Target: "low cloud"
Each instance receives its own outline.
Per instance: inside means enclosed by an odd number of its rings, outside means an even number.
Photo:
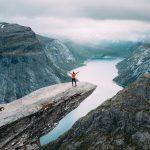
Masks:
[[[0,0],[0,14],[5,17],[11,17],[18,16],[30,18],[42,17],[46,17],[67,18],[81,18],[102,19],[109,19],[109,20],[113,19],[118,20],[118,19],[133,20],[141,20],[150,21],[150,16],[148,12],[149,12],[150,8],[150,4],[149,0],[124,0],[126,1],[120,0],[69,0]]]
[[[124,0],[126,1],[117,0],[57,0],[0,0],[0,21],[11,22],[16,23],[32,27],[33,30],[40,34],[46,35],[50,37],[61,38],[67,38],[81,42],[96,42],[100,40],[114,39],[115,40],[133,40],[131,41],[147,39],[149,35],[150,31],[150,17],[149,13],[150,8],[150,4],[149,0]]]
[[[150,31],[150,24],[149,22],[145,22],[130,20],[97,20],[84,18],[76,19],[66,19],[58,18],[50,17],[52,18],[46,17],[38,17],[35,19],[31,19],[24,17],[14,17],[13,19],[7,18],[11,22],[17,23],[16,22],[22,25],[30,26],[36,33],[48,36],[50,37],[64,39],[64,38],[73,40],[79,42],[89,42],[93,43],[98,42],[102,40],[126,40],[135,41],[147,39],[149,35]]]

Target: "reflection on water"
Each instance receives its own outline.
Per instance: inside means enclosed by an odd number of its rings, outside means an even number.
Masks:
[[[79,105],[79,107],[74,110],[64,117],[59,123],[52,131],[40,138],[41,145],[43,145],[47,144],[52,141],[55,140],[61,135],[70,129],[75,122],[80,118],[84,116],[90,111],[94,109],[107,99],[110,98],[115,95],[118,91],[122,89],[123,88],[116,84],[111,80],[116,76],[117,76],[117,70],[115,66],[120,60],[121,59],[98,59],[100,60],[95,60],[88,62],[87,62],[86,66],[85,66],[75,69],[75,71],[79,71],[78,78],[79,82],[82,81],[84,81],[92,83],[96,85],[97,85],[97,89],[87,98]]]

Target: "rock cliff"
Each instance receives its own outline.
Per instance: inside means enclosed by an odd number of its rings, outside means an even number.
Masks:
[[[125,86],[133,82],[144,74],[146,73],[150,73],[150,44],[146,43],[143,43],[136,49],[130,57],[125,59],[117,65],[117,67],[119,71],[119,76],[114,79],[116,82],[124,86]]]
[[[37,35],[37,37],[42,45],[43,48],[47,56],[52,62],[55,67],[60,69],[63,70],[68,70],[68,71],[76,67],[77,67],[78,63],[76,60],[75,56],[72,53],[62,42],[57,39],[52,39],[50,38]]]
[[[121,91],[114,97],[106,101],[100,106],[96,109],[92,111],[87,115],[76,122],[72,129],[62,136],[57,140],[44,147],[43,146],[43,150],[59,150],[66,149],[70,150],[77,149],[85,149],[85,150],[89,149],[111,150],[150,150],[150,73],[139,78],[137,81]]]
[[[73,64],[75,59],[71,54],[67,48],[62,44],[56,40],[52,40],[45,45],[43,41],[44,37],[39,39],[35,33],[28,27],[21,26],[16,24],[0,23],[0,84],[0,103],[7,103],[22,97],[31,92],[43,87],[62,82],[65,82],[69,80],[67,76],[66,70],[62,66],[66,64]],[[68,65],[65,66],[69,69]],[[47,38],[49,42],[51,40]],[[71,67],[74,65],[70,65],[70,69]]]
[[[1,104],[0,107],[4,107],[4,110],[0,111],[0,149],[10,150],[22,149],[29,150],[38,149],[40,146],[38,141],[42,134],[47,133],[54,128],[54,124],[58,123],[60,119],[72,110],[76,108],[80,103],[83,100],[93,92],[96,87],[95,85],[88,83],[78,83],[78,87],[72,87],[70,83],[65,83],[42,88],[29,94],[22,98],[7,104]]]

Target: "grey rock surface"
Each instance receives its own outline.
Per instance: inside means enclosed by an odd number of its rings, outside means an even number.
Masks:
[[[0,112],[0,149],[11,150],[19,149],[24,150],[35,150],[40,148],[39,141],[39,137],[53,129],[60,119],[72,110],[76,108],[80,103],[82,101],[88,96],[95,90],[96,86],[92,84],[83,82],[83,83],[79,82],[77,87],[72,87],[71,83],[64,83],[42,88],[29,94],[22,98],[7,104],[2,105],[5,109]]]
[[[52,62],[54,64],[56,68],[58,68],[62,70],[68,70],[68,71],[76,67],[77,67],[78,63],[76,60],[76,59],[70,50],[60,41],[56,39],[52,39],[45,37],[37,35],[37,37],[42,45],[43,48],[47,56]]]
[[[57,140],[49,144],[42,149],[44,150],[63,150],[67,149],[70,150],[74,149],[81,150],[79,149],[88,150],[93,150],[97,149],[104,150],[150,150],[150,73],[139,78],[137,81],[121,91],[114,97],[106,101],[100,106],[96,109],[92,111],[87,115],[76,122],[72,129],[66,133]]]
[[[144,43],[138,47],[133,53],[130,57],[125,59],[117,65],[119,76],[114,79],[116,82],[120,84],[125,86],[133,82],[143,75],[143,74],[150,73],[150,44],[146,43]]]

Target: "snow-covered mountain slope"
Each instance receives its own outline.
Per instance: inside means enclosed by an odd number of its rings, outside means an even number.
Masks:
[[[120,84],[124,85],[125,86],[131,83],[137,79],[144,74],[146,74],[150,73],[150,44],[149,44],[143,43],[145,44],[140,45],[133,53],[129,58],[125,59],[117,65],[119,72],[119,76],[114,79],[116,81]]]
[[[77,62],[75,58],[68,48],[60,41],[56,39],[52,39],[50,38],[37,35],[38,38],[47,56],[57,68],[65,70],[69,70],[73,68],[77,65]]]

